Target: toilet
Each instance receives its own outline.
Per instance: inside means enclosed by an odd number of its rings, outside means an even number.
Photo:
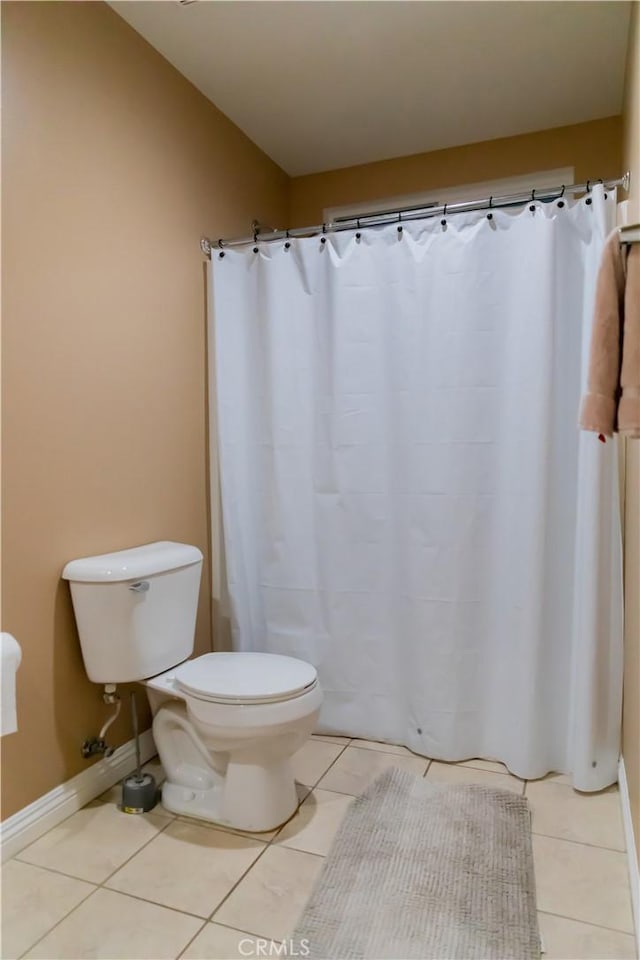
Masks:
[[[146,688],[153,715],[153,736],[167,778],[162,789],[162,804],[172,812],[252,832],[270,831],[290,818],[299,805],[290,757],[306,742],[315,727],[323,697],[314,666],[294,657],[254,652],[210,653],[191,659],[203,556],[196,547],[167,540],[108,554],[74,560],[66,564],[62,576],[69,582],[85,667],[90,680],[105,686],[140,680]]]

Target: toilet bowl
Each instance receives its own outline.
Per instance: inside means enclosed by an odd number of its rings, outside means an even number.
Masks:
[[[168,540],[107,554],[70,561],[61,575],[69,581],[84,663],[90,680],[109,686],[110,697],[116,683],[140,681],[145,685],[152,710],[154,739],[167,776],[162,792],[162,802],[170,811],[248,831],[268,831],[287,821],[299,805],[290,759],[313,732],[323,698],[314,666],[296,658],[264,653],[212,653],[188,660],[193,651],[202,554],[198,548]]]
[[[207,653],[145,682],[154,717],[153,735],[167,779],[162,788],[162,804],[173,813],[195,817],[252,832],[272,830],[291,817],[299,805],[290,757],[305,743],[315,727],[323,697],[314,667],[293,657],[260,653]]]

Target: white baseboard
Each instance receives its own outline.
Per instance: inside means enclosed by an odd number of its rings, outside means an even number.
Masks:
[[[619,763],[618,779],[626,848],[628,861],[632,906],[638,956],[640,956],[640,868],[638,858],[639,851],[635,841],[629,792],[624,760],[621,756]]]
[[[135,742],[131,740],[116,749],[111,757],[103,759],[47,793],[0,824],[0,848],[2,862],[8,859],[49,830],[104,792],[132,771],[135,766]],[[145,762],[155,755],[156,751],[151,730],[147,730],[140,737],[141,761]]]

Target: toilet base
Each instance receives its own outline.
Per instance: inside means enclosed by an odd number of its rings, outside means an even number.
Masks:
[[[248,810],[244,817],[237,812],[231,817],[224,817],[224,799],[225,787],[222,783],[207,789],[193,789],[166,781],[162,786],[161,801],[166,810],[178,815],[202,820],[228,828],[254,833],[259,833],[274,830],[290,819],[300,805],[296,794],[293,805],[288,797],[288,803],[267,811],[263,803],[253,816]]]
[[[307,727],[261,739],[253,736],[229,739],[232,731],[216,731],[219,735],[205,742],[189,717],[184,703],[172,701],[162,706],[155,715],[153,725],[154,738],[167,779],[162,789],[162,804],[171,812],[248,832],[266,832],[280,826],[295,813],[299,804],[290,756],[300,740],[304,741],[308,735]],[[308,722],[314,723],[317,709],[309,715]]]
[[[216,823],[229,828],[252,832],[263,832],[272,830],[286,822],[296,811],[299,805],[295,783],[288,759],[267,767],[243,763],[229,763],[225,775],[214,777],[214,783],[208,775],[198,779],[210,785],[203,787],[182,785],[168,780],[162,786],[162,804],[170,812]]]
[[[221,788],[217,786],[209,789],[193,789],[166,781],[162,784],[161,793],[161,802],[163,807],[174,814],[204,820],[226,826],[230,825],[223,823],[219,815],[220,809]]]
[[[153,736],[166,777],[162,792],[162,803],[170,812],[245,832],[260,833],[276,829],[292,817],[300,805],[293,772],[293,757],[308,739],[316,725],[323,697],[321,687],[316,683],[300,695],[282,700],[237,704],[184,695],[174,684],[171,673],[145,681],[153,713]]]

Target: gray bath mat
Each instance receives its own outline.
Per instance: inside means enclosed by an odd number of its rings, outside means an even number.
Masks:
[[[423,960],[529,960],[540,957],[528,801],[512,792],[476,785],[446,786],[433,783],[395,768],[382,774],[351,807],[337,835],[316,886],[294,933],[294,941],[308,939],[310,960],[330,960],[400,958]]]

